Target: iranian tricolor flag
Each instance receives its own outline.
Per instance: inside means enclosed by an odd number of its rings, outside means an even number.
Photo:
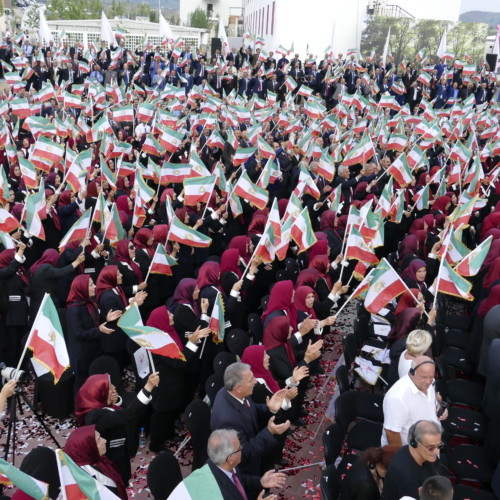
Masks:
[[[373,314],[377,314],[390,302],[408,289],[400,277],[387,261],[384,257],[373,272],[370,282],[370,286],[366,295],[364,305],[367,310]]]
[[[389,176],[389,180],[385,186],[382,192],[375,210],[381,210],[381,213],[384,218],[388,215],[391,205],[391,199],[393,192],[393,178]]]
[[[186,360],[175,341],[171,338],[169,334],[159,329],[148,326],[144,326],[141,317],[138,306],[134,304],[121,316],[117,324],[133,341],[155,354],[169,358]]]
[[[2,207],[0,207],[0,231],[7,233],[17,230],[20,226],[19,221],[15,217]]]
[[[185,179],[190,177],[192,168],[190,164],[181,163],[177,164],[164,162],[161,167],[160,184],[164,186],[170,183],[182,183]]]
[[[126,234],[121,223],[117,208],[115,203],[112,204],[109,217],[104,217],[105,221],[104,238],[109,240],[110,244],[113,246],[117,244],[120,240],[125,238]]]
[[[208,464],[205,464],[204,466],[196,470],[187,476],[182,482],[178,484],[169,497],[170,500],[205,500],[209,498],[211,500],[225,500],[219,486]]]
[[[370,264],[375,264],[379,262],[379,260],[375,254],[373,248],[372,243],[367,243],[357,228],[351,225],[346,245],[345,256],[345,260],[354,259]]]
[[[82,500],[86,499],[93,500],[119,500],[119,497],[113,493],[100,482],[95,479],[82,468],[73,462],[74,461],[59,448],[56,452],[56,457],[63,500]]]
[[[373,276],[375,268],[371,269],[369,273],[364,277],[363,271],[365,274],[367,269],[361,261],[357,265],[358,270],[353,271],[360,276],[360,283],[353,292],[349,298],[350,300],[360,298],[365,299],[368,291],[370,287],[370,282]],[[364,269],[359,269],[358,265],[362,265]],[[355,274],[355,279],[358,279]]]
[[[469,160],[473,152],[467,148],[461,141],[456,141],[451,151],[450,158],[453,161],[458,161],[463,163]]]
[[[214,175],[210,175],[206,177],[185,178],[183,182],[184,188],[184,204],[188,206],[192,206],[198,203],[208,203],[209,200],[215,186],[216,176]]]
[[[210,246],[212,242],[211,238],[186,225],[178,219],[178,217],[174,215],[169,231],[169,240],[178,242],[189,246],[201,248],[206,248]]]
[[[297,83],[291,75],[288,75],[284,83],[285,87],[291,92],[297,88]]]
[[[417,210],[423,210],[428,208],[429,206],[429,184],[427,184],[418,192],[417,192],[413,198],[413,201]]]
[[[452,268],[448,262],[447,258],[442,258],[437,279],[437,292],[461,298],[469,301],[474,299],[470,292],[472,285],[469,281],[464,278],[454,270]]]
[[[493,237],[489,235],[489,237],[468,254],[459,262],[455,268],[455,271],[462,276],[466,276],[468,277],[475,276],[479,271],[486,257],[490,248]]]
[[[206,143],[207,147],[212,148],[216,148],[223,149],[225,142],[221,135],[220,134],[217,130],[214,130],[210,136]]]
[[[46,160],[52,163],[56,163],[60,161],[63,156],[64,152],[64,146],[56,143],[42,136],[40,136],[35,144],[34,148],[32,152],[31,159],[35,157]]]
[[[36,479],[17,468],[13,465],[2,459],[0,459],[0,474],[10,482],[16,486],[28,496],[37,500],[48,499],[48,484]],[[1,483],[5,484],[5,479]]]
[[[78,193],[85,184],[85,180],[87,169],[80,163],[79,159],[80,155],[79,154],[75,161],[73,161],[66,175],[66,179],[65,180],[73,192]]]
[[[105,162],[101,156],[100,161],[101,173],[103,177],[107,182],[110,186],[111,188],[116,190],[116,187],[117,181],[115,173],[111,171],[106,161]]]
[[[77,241],[82,241],[87,234],[89,226],[91,219],[91,209],[87,209],[73,225],[62,239],[59,244],[59,248],[61,253],[67,245],[72,242]]]
[[[405,149],[408,140],[406,136],[407,135],[395,133],[391,134],[388,141],[387,142],[386,149],[401,152]]]
[[[288,249],[291,238],[291,230],[293,223],[293,217],[287,217],[281,227],[280,231],[281,235],[280,241],[276,245],[275,253],[279,260],[281,261],[285,259],[287,254]]]
[[[69,92],[65,91],[63,95],[63,106],[66,107],[71,108],[80,109],[82,104],[81,102],[81,98],[80,97]]]
[[[126,105],[121,107],[114,110],[113,113],[113,120],[116,122],[133,122],[134,120],[134,114],[133,105]]]
[[[479,198],[479,196],[474,196],[473,198],[466,202],[457,206],[453,212],[450,216],[452,222],[453,228],[458,228],[462,224],[467,226],[471,215],[474,210],[475,205]]]
[[[335,165],[332,157],[327,153],[324,150],[318,162],[318,171],[317,169],[318,174],[325,178],[328,182],[332,181],[335,175]]]
[[[342,194],[341,189],[341,184],[339,184],[335,189],[334,188],[328,198],[328,201],[330,205],[330,210],[335,211],[333,212],[338,212],[340,208]]]
[[[219,343],[224,340],[225,332],[224,305],[222,294],[218,291],[214,304],[208,326],[213,334],[213,339],[215,343]]]
[[[291,237],[299,247],[298,253],[301,253],[311,247],[317,240],[312,227],[307,207],[305,207],[297,218],[293,221],[291,229]]]
[[[344,159],[343,165],[348,166],[354,165],[360,163],[364,164],[367,161],[372,158],[375,153],[373,144],[369,135],[365,133],[359,143],[352,149],[349,152]]]
[[[267,223],[255,250],[255,255],[262,257],[263,262],[267,264],[273,262],[275,258],[276,252],[276,240],[273,227],[268,219]],[[281,225],[278,223],[280,230],[281,232]]]
[[[160,145],[166,150],[171,153],[175,152],[181,144],[185,135],[172,129],[167,127],[163,129],[163,132],[159,139]]]
[[[69,357],[65,342],[64,337],[57,310],[49,294],[46,293],[41,303],[26,343],[26,345],[33,353],[33,358],[49,372],[53,374],[54,378],[54,384],[57,384],[64,371],[68,368],[70,364]]]
[[[191,173],[190,177],[197,177],[195,176],[202,177],[209,176],[210,172],[206,166],[203,161],[196,152],[197,151],[192,150],[190,159],[189,163],[191,167]]]
[[[407,161],[409,165],[412,169],[416,167],[422,160],[424,156],[424,152],[415,144],[412,149],[407,155]]]
[[[149,123],[152,119],[154,115],[155,111],[155,105],[150,103],[141,103],[137,111],[136,115],[138,120],[144,123]]]
[[[236,184],[234,190],[234,194],[246,200],[253,205],[262,210],[266,207],[269,200],[269,196],[268,191],[259,187],[253,183],[252,183],[245,170],[241,175]]]
[[[387,94],[383,94],[379,102],[379,106],[383,108],[388,108],[397,112],[402,108],[396,100],[394,96]]]
[[[275,156],[276,156],[275,152],[271,145],[268,144],[263,137],[259,136],[258,135],[257,141],[259,154],[264,158],[274,160]]]
[[[152,259],[148,274],[161,274],[169,276],[172,276],[172,272],[171,267],[177,265],[177,260],[169,256],[166,251],[164,244],[158,244],[154,255]]]
[[[422,83],[423,85],[428,86],[430,85],[432,78],[432,76],[427,72],[422,72],[417,79],[417,81]]]
[[[46,218],[46,203],[44,186],[42,185],[38,192],[33,194],[28,194],[26,201],[26,228],[30,234],[41,240],[45,240],[45,234],[42,222],[42,218]]]
[[[26,186],[26,188],[31,189],[36,189],[38,185],[36,175],[36,171],[35,167],[32,162],[26,159],[21,155],[18,154],[19,166],[20,166],[21,174]]]
[[[391,174],[401,187],[405,187],[409,184],[414,180],[410,167],[406,158],[406,154],[402,153],[389,167],[388,170],[389,174]]]
[[[233,166],[238,166],[248,161],[257,150],[257,148],[238,148],[235,153],[233,161]]]

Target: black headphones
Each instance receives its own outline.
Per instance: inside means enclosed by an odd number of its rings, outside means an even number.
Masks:
[[[422,422],[422,420],[418,420],[415,424],[413,424],[411,431],[412,431],[410,437],[409,441],[409,445],[414,448],[418,448],[418,443],[416,440],[416,433],[417,427],[420,422]],[[430,363],[430,361],[426,361],[425,363]]]
[[[418,368],[425,364],[431,364],[435,365],[435,362],[431,360],[426,360],[414,367],[409,369],[409,375],[414,376]]]

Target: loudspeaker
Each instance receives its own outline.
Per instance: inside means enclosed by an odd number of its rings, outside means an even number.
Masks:
[[[486,54],[486,62],[488,63],[490,70],[491,71],[495,71],[497,63],[498,55],[496,54]]]
[[[220,38],[212,38],[211,41],[211,57],[214,57],[217,49],[218,49],[221,54],[222,48],[222,43]]]

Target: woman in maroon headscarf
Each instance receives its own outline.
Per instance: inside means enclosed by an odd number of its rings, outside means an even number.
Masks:
[[[107,312],[106,322],[99,324],[99,313],[95,297],[96,286],[89,275],[83,274],[74,278],[67,300],[67,313],[68,351],[70,359],[70,364],[75,376],[74,390],[77,391],[88,377],[88,370],[93,360],[102,354],[101,345],[101,336],[113,333],[113,329],[107,327],[107,322],[115,322],[121,315],[121,310]]]
[[[298,276],[295,284],[295,288],[298,288],[300,286],[308,286],[314,289],[319,279],[319,272],[314,269],[305,269],[300,272]]]
[[[448,196],[444,195],[437,198],[434,202],[432,206],[432,212],[434,216],[438,215],[442,215],[446,216],[448,215],[448,211],[451,205],[451,198]]]
[[[483,290],[482,294],[488,296],[492,287],[500,283],[500,257],[497,257],[493,262],[489,268],[487,273],[483,281]]]
[[[427,271],[427,263],[420,259],[413,259],[401,274],[402,279],[410,289],[418,289],[422,294],[426,304],[426,308],[430,310],[430,306],[434,299],[434,295],[428,288],[426,283]]]
[[[155,253],[153,230],[146,228],[141,228],[136,233],[133,240],[133,244],[135,245],[135,260],[138,264],[144,277],[146,276],[152,259]]]
[[[397,316],[403,312],[408,308],[415,307],[424,307],[424,300],[423,295],[418,288],[413,288],[406,291],[399,297],[397,305],[393,316]]]
[[[276,316],[272,318],[264,329],[263,343],[270,358],[270,370],[274,378],[281,387],[285,387],[293,376],[294,370],[297,366],[304,366],[308,367],[309,363],[320,357],[323,341],[320,340],[313,344],[309,344],[301,361],[297,361],[296,352],[291,342],[293,329],[291,325],[289,316]]]
[[[317,256],[325,255],[329,257],[330,251],[327,238],[322,240],[317,240],[311,247],[308,252],[308,261],[309,263]]]
[[[122,288],[122,276],[117,265],[111,265],[103,268],[100,273],[96,285],[96,298],[99,306],[100,314],[100,322],[105,322],[109,311],[123,311],[129,304],[141,306],[146,298],[147,293],[139,290],[129,302]],[[116,359],[121,369],[125,367],[128,361],[128,356],[126,350],[126,344],[128,337],[117,325],[115,321],[107,323],[109,328],[114,332],[101,337],[101,347],[103,351]]]
[[[309,262],[308,268],[316,270],[319,274],[319,278],[315,288],[315,290],[318,295],[320,301],[323,302],[331,293],[335,294],[338,290],[334,291],[333,278],[332,274],[337,268],[342,257],[340,254],[331,264],[327,255],[317,255],[311,260]],[[340,285],[336,288],[340,289]]]
[[[96,425],[87,425],[73,431],[68,438],[63,450],[70,458],[88,474],[120,498],[124,500],[128,498],[124,482],[117,467],[109,458],[105,456],[107,442],[96,429]]]
[[[114,259],[122,275],[122,287],[125,293],[128,298],[132,296],[139,291],[147,289],[147,283],[143,280],[144,276],[138,263],[134,261],[136,254],[136,246],[131,240],[120,240],[117,245]]]
[[[239,265],[244,269],[248,263],[253,253],[254,249],[252,241],[250,237],[246,236],[234,236],[231,240],[227,249],[231,249],[235,248],[239,250],[240,263]]]
[[[388,337],[388,341],[392,344],[401,339],[407,337],[410,332],[416,329],[422,316],[422,309],[417,307],[411,307],[406,309],[400,314],[395,317],[390,331]]]
[[[322,213],[320,218],[320,222],[319,229],[327,235],[327,238],[330,249],[330,255],[335,256],[339,255],[341,251],[342,247],[343,239],[343,231],[341,231],[338,225],[338,219],[335,212],[328,210]]]
[[[11,188],[15,191],[17,191],[22,180],[22,176],[21,172],[20,167],[18,164],[14,164],[9,167],[9,183]]]
[[[26,247],[25,243],[19,243],[17,251],[13,249],[3,250],[0,254],[0,282],[3,288],[0,298],[0,348],[1,358],[9,366],[17,366],[21,352],[21,341],[26,332],[28,320],[28,307],[27,294],[29,290],[29,280],[22,265],[25,260],[24,252]],[[4,326],[6,332],[2,331]]]
[[[299,323],[308,316],[318,321],[313,331],[318,335],[321,335],[323,327],[333,325],[335,321],[335,317],[330,315],[330,310],[336,303],[329,297],[322,302],[319,301],[318,296],[314,289],[308,286],[300,286],[296,288],[295,293],[294,304],[298,314],[298,319]]]
[[[61,234],[66,234],[71,227],[78,219],[81,215],[81,209],[80,205],[81,203],[83,208],[83,200],[70,190],[65,190],[59,194],[57,210],[60,219],[61,227]]]
[[[150,374],[144,387],[137,395],[128,408],[123,408],[116,403],[120,403],[116,389],[111,382],[108,374],[99,374],[90,376],[78,391],[75,400],[75,415],[78,427],[95,424],[97,430],[107,441],[106,455],[117,467],[124,483],[127,484],[131,476],[129,449],[136,449],[128,442],[129,430],[135,428],[137,419],[145,413],[146,407],[151,400],[152,390],[159,385],[159,376],[157,372]]]
[[[188,334],[184,345],[175,328],[174,316],[164,305],[153,310],[146,324],[167,333],[174,342],[179,351],[179,355],[173,354],[172,347],[168,347],[168,355],[153,355],[155,366],[159,373],[162,383],[158,390],[154,393],[152,402],[153,414],[151,418],[150,437],[150,451],[158,452],[165,448],[165,441],[175,437],[175,422],[192,398],[197,387],[199,379],[199,354],[195,354],[202,345],[198,346],[199,341],[209,335],[210,331],[208,327],[196,329]],[[185,359],[178,358],[181,352]]]
[[[64,305],[59,303],[57,291],[60,279],[74,273],[77,269],[85,260],[85,256],[82,251],[72,263],[60,268],[56,267],[59,257],[59,253],[54,249],[47,249],[42,255],[42,257],[32,265],[30,270],[31,276],[31,292],[30,315],[31,320],[34,320],[36,313],[37,313],[45,293],[49,293],[57,308]]]

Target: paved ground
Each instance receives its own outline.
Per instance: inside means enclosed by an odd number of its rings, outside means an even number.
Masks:
[[[331,423],[325,416],[325,412],[335,392],[335,378],[330,376],[341,354],[341,337],[350,332],[355,308],[349,304],[343,313],[335,330],[325,338],[325,351],[322,358],[322,365],[326,373],[313,379],[308,395],[306,426],[295,429],[286,442],[284,455],[290,462],[290,467],[318,462],[323,460],[322,436],[325,428]],[[322,469],[319,465],[314,467],[289,472],[286,489],[282,492],[281,498],[290,500],[307,498],[314,499],[321,499],[319,485]],[[17,427],[17,438],[16,465],[20,465],[23,456],[32,448],[40,444],[54,447],[54,443],[50,440],[37,420],[33,416],[26,406],[25,414],[19,416]],[[146,483],[146,474],[149,463],[154,456],[146,446],[140,450],[132,462],[133,477],[129,490],[129,498],[140,500],[152,498]],[[75,424],[74,419],[70,418],[62,422],[46,417],[45,422],[49,424],[62,447]],[[183,475],[186,476],[191,471],[191,450],[188,444],[181,453],[180,460]],[[7,417],[2,424],[2,433],[0,439],[0,449],[3,449],[6,439]],[[10,496],[14,489],[6,488],[5,493]],[[176,445],[171,448],[175,452]],[[28,386],[28,393],[32,391]]]

